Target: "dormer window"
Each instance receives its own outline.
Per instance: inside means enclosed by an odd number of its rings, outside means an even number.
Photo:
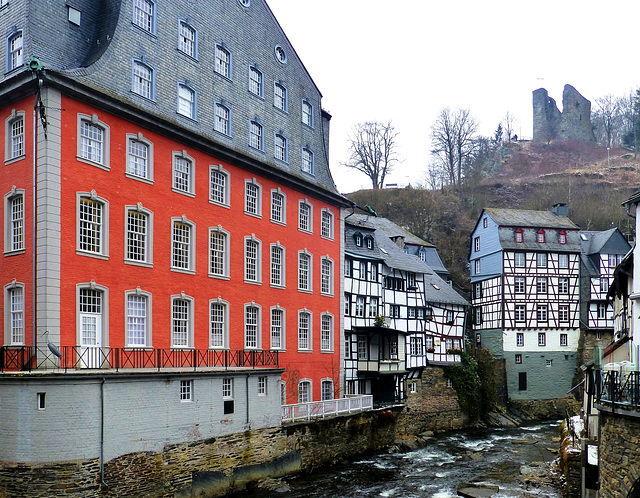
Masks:
[[[522,243],[523,241],[523,232],[521,229],[517,229],[515,232],[515,241],[518,243]]]
[[[365,239],[367,249],[373,249],[373,238],[369,236],[368,235]]]
[[[540,243],[545,243],[545,231],[543,230],[539,230],[537,234],[537,242]]]
[[[567,242],[567,235],[566,231],[561,231],[559,235],[559,243],[562,244],[566,244]]]
[[[356,233],[354,236],[355,243],[357,247],[362,247],[363,239],[362,235],[360,233]]]

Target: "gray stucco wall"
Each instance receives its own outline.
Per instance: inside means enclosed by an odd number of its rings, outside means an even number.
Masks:
[[[571,390],[577,364],[577,353],[561,351],[547,351],[539,353],[528,352],[524,351],[522,355],[522,364],[515,364],[515,355],[511,354],[506,359],[508,396],[513,400],[551,399],[564,397]],[[527,390],[519,390],[519,372],[527,372]],[[547,360],[551,360],[552,366],[546,366]]]

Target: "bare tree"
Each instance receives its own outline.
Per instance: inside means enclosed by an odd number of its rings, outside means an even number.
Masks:
[[[507,142],[511,142],[515,137],[515,124],[516,124],[514,115],[507,110],[502,122],[505,133],[507,138]]]
[[[621,100],[609,94],[595,100],[596,108],[595,116],[596,120],[596,127],[602,131],[602,136],[605,145],[609,148],[613,145],[615,137],[617,138],[621,124]]]
[[[386,176],[393,170],[394,165],[401,161],[396,149],[397,145],[396,140],[398,134],[390,121],[383,123],[375,121],[357,124],[349,137],[349,147],[350,157],[343,165],[350,168],[355,169],[365,174],[371,180],[373,189],[383,188]]]
[[[478,125],[468,109],[460,109],[452,111],[448,108],[443,108],[432,126],[431,141],[432,148],[431,153],[438,161],[441,167],[447,174],[450,184],[461,184],[464,170],[469,159],[474,154],[474,140]]]

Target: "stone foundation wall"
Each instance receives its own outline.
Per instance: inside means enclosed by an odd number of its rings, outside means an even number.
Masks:
[[[562,398],[543,400],[510,400],[508,409],[523,420],[538,420],[565,419],[567,415],[572,416],[580,413],[581,405],[573,396],[569,395]]]
[[[396,423],[401,407],[307,423],[294,424],[276,428],[251,430],[240,433],[194,442],[166,445],[161,452],[140,452],[123,455],[106,462],[104,466],[104,478],[106,486],[101,483],[100,459],[52,464],[15,464],[0,461],[0,498],[29,497],[58,497],[62,495],[72,497],[159,497],[222,496],[232,491],[241,491],[247,484],[269,477],[280,477],[337,463],[365,453],[381,451],[394,443]]]

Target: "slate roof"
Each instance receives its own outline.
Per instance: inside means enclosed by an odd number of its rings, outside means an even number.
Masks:
[[[557,215],[549,211],[528,210],[508,209],[487,208],[484,210],[499,226],[547,228],[552,228],[572,230],[577,230],[580,228],[567,217]]]
[[[580,231],[581,236],[582,250],[587,255],[603,253],[608,254],[626,254],[629,249],[629,244],[615,226],[605,231]]]

